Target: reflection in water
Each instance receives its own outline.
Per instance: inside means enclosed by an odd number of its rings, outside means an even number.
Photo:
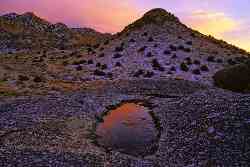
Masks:
[[[99,124],[96,131],[97,137],[98,135],[97,141],[102,147],[113,149],[118,151],[136,156],[144,156],[151,153],[156,150],[157,144],[156,145],[158,131],[157,130],[153,119],[149,113],[149,109],[141,105],[134,103],[126,103],[113,110],[108,113],[108,115],[104,117],[104,122]]]

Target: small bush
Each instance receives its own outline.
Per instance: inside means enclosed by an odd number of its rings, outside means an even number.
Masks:
[[[200,75],[201,74],[200,69],[195,69],[191,72],[196,75]]]
[[[170,69],[170,71],[176,71],[176,67],[172,66]]]
[[[153,59],[152,62],[152,66],[154,70],[163,71],[165,71],[165,68],[161,66],[161,65],[158,61],[157,59]]]
[[[223,63],[223,60],[219,58],[219,59],[216,60],[217,63]]]
[[[89,64],[94,64],[93,60],[91,59],[86,62]]]
[[[194,43],[191,41],[187,41],[186,44],[188,45],[192,45]]]
[[[188,58],[185,58],[187,65],[189,65],[193,64],[192,59],[190,57],[186,57]]]
[[[154,72],[152,71],[147,71],[147,73],[143,76],[146,78],[152,78],[154,76]]]
[[[96,65],[96,67],[101,67],[101,63],[99,61]]]
[[[94,75],[99,76],[105,76],[106,74],[106,73],[100,70],[96,69],[94,72]]]
[[[144,36],[148,36],[148,34],[149,33],[145,32],[141,35]]]
[[[228,64],[231,65],[236,65],[238,63],[232,59],[228,59]]]
[[[19,75],[18,78],[19,81],[28,81],[29,79],[29,77],[23,75]]]
[[[120,46],[115,48],[115,52],[122,52],[124,50],[123,46]]]
[[[173,51],[177,51],[177,47],[173,45],[169,45],[169,48]]]
[[[117,67],[121,67],[122,66],[120,62],[116,62],[115,66]]]
[[[154,46],[152,47],[157,48],[158,46],[158,44],[154,44]]]
[[[82,67],[80,65],[76,67],[77,72],[78,71],[81,71],[82,69]]]
[[[215,62],[215,56],[209,56],[207,59],[208,62]]]
[[[117,53],[113,55],[113,58],[118,59],[116,58],[120,58],[124,55]]]
[[[180,68],[181,70],[186,72],[189,71],[189,67],[187,65],[186,63],[185,65],[184,61],[182,64],[181,62]]]
[[[154,41],[153,37],[149,37],[148,42],[153,42]]]
[[[33,81],[37,83],[38,83],[42,82],[42,78],[38,76],[34,77]]]
[[[134,75],[133,76],[133,77],[137,77],[137,78],[144,74],[144,71],[142,69],[138,69],[140,70],[136,71]]]
[[[172,54],[171,53],[171,51],[167,50],[166,49],[163,53],[166,55]]]
[[[105,54],[104,53],[100,53],[98,57],[101,58],[105,56]]]
[[[207,65],[203,65],[200,67],[201,71],[207,72],[208,70],[209,72],[209,67],[208,69]]]
[[[103,64],[102,66],[101,64],[101,69],[104,70],[108,68],[109,67],[105,64]]]
[[[175,55],[174,53],[171,58],[174,59],[178,58],[177,57],[176,53]]]
[[[193,64],[194,63],[196,65],[200,65],[201,64],[200,60],[194,60]]]
[[[146,50],[147,46],[144,46],[140,48],[139,47],[138,52],[144,52]]]
[[[153,56],[152,52],[148,52],[146,56],[147,57],[153,57],[154,55]]]
[[[135,39],[133,39],[133,38],[128,41],[132,43],[136,42]]]

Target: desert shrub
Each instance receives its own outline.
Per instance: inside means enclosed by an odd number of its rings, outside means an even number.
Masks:
[[[228,61],[227,61],[229,65],[236,65],[238,63],[232,59],[228,59]]]
[[[170,46],[169,44],[169,48],[173,51],[177,51],[177,47],[176,46],[171,44]]]
[[[111,79],[113,78],[113,74],[114,73],[110,72],[108,74],[107,72],[107,77]]]
[[[181,70],[186,72],[189,71],[189,68],[186,63],[184,63],[184,62],[180,64],[180,68]]]
[[[123,46],[117,46],[119,47],[115,47],[115,52],[122,52],[124,50]]]
[[[141,35],[144,36],[148,36],[148,34],[149,33],[145,32]]]
[[[137,70],[134,74],[133,77],[139,77],[144,74],[144,71],[141,69]]]
[[[132,38],[128,41],[132,43],[136,42],[135,39]]]
[[[105,54],[104,53],[100,53],[98,57],[101,58],[105,56]]]
[[[174,53],[171,58],[174,59],[178,58],[177,57],[176,53],[175,55]]]
[[[149,37],[148,42],[153,42],[154,41],[153,37]]]
[[[187,41],[186,44],[188,45],[192,45],[194,43],[191,41]]]
[[[29,77],[23,75],[19,75],[18,78],[19,81],[28,81],[29,79]]]
[[[116,58],[120,58],[124,55],[117,53],[113,55],[113,58],[118,59]]]
[[[94,72],[94,75],[99,76],[105,76],[106,74],[106,73],[100,70],[96,69]]]
[[[143,76],[146,78],[152,78],[154,76],[154,72],[152,71],[147,71],[145,75]]]
[[[167,55],[171,54],[171,51],[170,50],[166,50],[163,52],[166,56]]]
[[[81,67],[80,65],[76,67],[77,72],[78,71],[81,71],[82,69],[82,65]]]
[[[144,52],[146,50],[147,46],[144,46],[140,48],[139,47],[138,52]]]
[[[187,52],[191,52],[191,49],[189,48],[184,48],[183,51]]]
[[[154,55],[153,56],[152,52],[148,52],[146,55],[146,57],[153,57]]]
[[[94,61],[91,59],[86,62],[89,64],[94,64]]]
[[[200,68],[200,70],[205,72],[209,71],[209,69],[207,65],[202,65]]]
[[[184,50],[186,48],[182,45],[179,45],[178,48],[180,50]]]
[[[35,76],[33,80],[34,82],[39,83],[43,81],[41,77],[37,76]]]
[[[223,63],[223,60],[220,58],[219,58],[215,61],[218,63]]]
[[[157,59],[153,59],[152,62],[152,66],[154,70],[163,71],[165,71],[165,68],[161,66],[161,65],[158,61]]]
[[[174,66],[173,65],[170,69],[170,71],[176,71],[176,67]]]
[[[104,45],[108,45],[110,43],[109,40],[106,40],[104,43]]]
[[[121,67],[122,65],[120,62],[116,62],[115,66],[117,67]]]
[[[192,59],[190,57],[186,57],[185,60],[187,64],[188,65],[189,65],[193,64]]]
[[[196,75],[200,75],[201,73],[200,69],[195,69],[191,72]]]
[[[101,69],[104,70],[108,68],[109,67],[105,64],[103,64],[102,66],[101,64]]]
[[[201,64],[200,60],[194,60],[193,63],[197,65],[200,65]]]
[[[215,62],[215,56],[208,56],[207,61],[210,62]]]
[[[96,62],[96,67],[101,67],[101,63],[99,61],[97,64]]]

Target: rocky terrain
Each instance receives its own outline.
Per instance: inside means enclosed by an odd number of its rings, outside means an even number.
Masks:
[[[206,36],[182,24],[177,17],[162,9],[153,9],[138,20],[124,28],[124,30],[114,35],[100,33],[88,28],[70,28],[61,23],[52,24],[31,13],[26,13],[22,15],[8,14],[0,17],[0,144],[0,166],[128,166],[245,166],[249,166],[250,160],[250,98],[249,94],[250,56],[248,52],[210,36]],[[109,112],[109,108],[114,108],[127,101],[140,101],[149,105],[152,117],[159,132],[156,151],[150,155],[142,157],[123,153],[115,148],[106,149],[98,144],[95,131],[97,126]]]

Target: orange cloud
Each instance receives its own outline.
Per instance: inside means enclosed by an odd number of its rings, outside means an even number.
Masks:
[[[212,35],[218,37],[216,38],[221,38],[223,37],[223,33],[232,31],[238,28],[239,24],[238,22],[227,16],[223,13],[219,12],[214,12],[198,11],[194,11],[187,19],[187,23],[192,27],[208,35]]]
[[[233,44],[249,51],[250,51],[250,30],[246,28],[248,24],[244,23],[243,20],[235,20],[232,18],[221,12],[198,11],[197,11],[196,11],[183,18],[185,23],[194,29],[198,30],[202,33],[213,36],[220,39],[223,39]]]

